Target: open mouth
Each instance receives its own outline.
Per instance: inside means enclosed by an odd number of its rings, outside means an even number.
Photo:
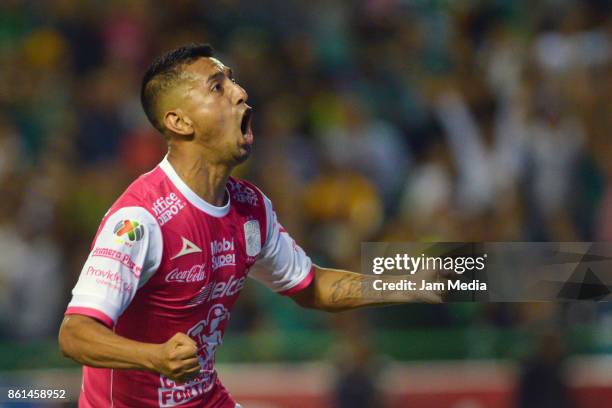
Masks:
[[[250,130],[252,113],[252,108],[248,107],[243,114],[242,120],[241,123],[241,130],[243,135],[247,135],[245,134]]]
[[[243,114],[240,127],[242,133],[246,140],[249,145],[253,143],[253,134],[251,126],[252,114],[253,110],[251,107],[247,107],[247,108]]]

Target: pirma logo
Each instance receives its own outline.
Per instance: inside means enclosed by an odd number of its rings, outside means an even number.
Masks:
[[[125,236],[131,241],[138,241],[142,239],[144,235],[144,227],[136,221],[130,220],[123,220],[116,224],[113,232],[117,237],[121,237]]]

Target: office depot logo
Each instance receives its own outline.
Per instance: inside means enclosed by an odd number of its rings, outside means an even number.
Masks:
[[[162,226],[169,221],[182,210],[185,206],[181,199],[174,193],[171,193],[165,197],[161,197],[156,200],[151,208],[155,215],[161,227]]]
[[[191,283],[204,281],[206,277],[205,264],[196,264],[198,265],[193,265],[190,269],[181,271],[179,268],[176,268],[167,274],[164,280],[169,283]]]

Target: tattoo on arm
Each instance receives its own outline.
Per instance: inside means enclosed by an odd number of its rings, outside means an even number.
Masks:
[[[348,300],[353,300],[357,299],[362,302],[378,302],[381,297],[381,293],[374,290],[371,283],[373,279],[373,277],[361,275],[352,274],[343,276],[331,284],[332,290],[330,296],[330,302],[334,304],[342,303]]]
[[[336,304],[334,303],[339,303],[348,299],[352,299],[360,297],[362,293],[362,281],[360,276],[348,275],[344,276],[332,283],[332,291],[330,297],[330,302]]]
[[[410,277],[396,275],[386,276],[384,279],[378,276],[362,275],[347,271],[327,269],[323,269],[312,290],[314,302],[319,308],[336,311],[353,309],[364,306],[377,305],[386,305],[416,302],[438,303],[442,301],[440,295],[430,291],[401,291],[397,290],[385,291],[375,289],[374,283],[378,280],[391,283],[401,282],[402,279],[409,279]]]

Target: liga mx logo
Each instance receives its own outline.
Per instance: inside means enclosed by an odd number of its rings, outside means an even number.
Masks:
[[[141,240],[144,235],[144,227],[136,221],[130,220],[123,220],[116,224],[113,231],[116,236],[120,238],[123,237],[127,237],[128,240],[132,242]]]

